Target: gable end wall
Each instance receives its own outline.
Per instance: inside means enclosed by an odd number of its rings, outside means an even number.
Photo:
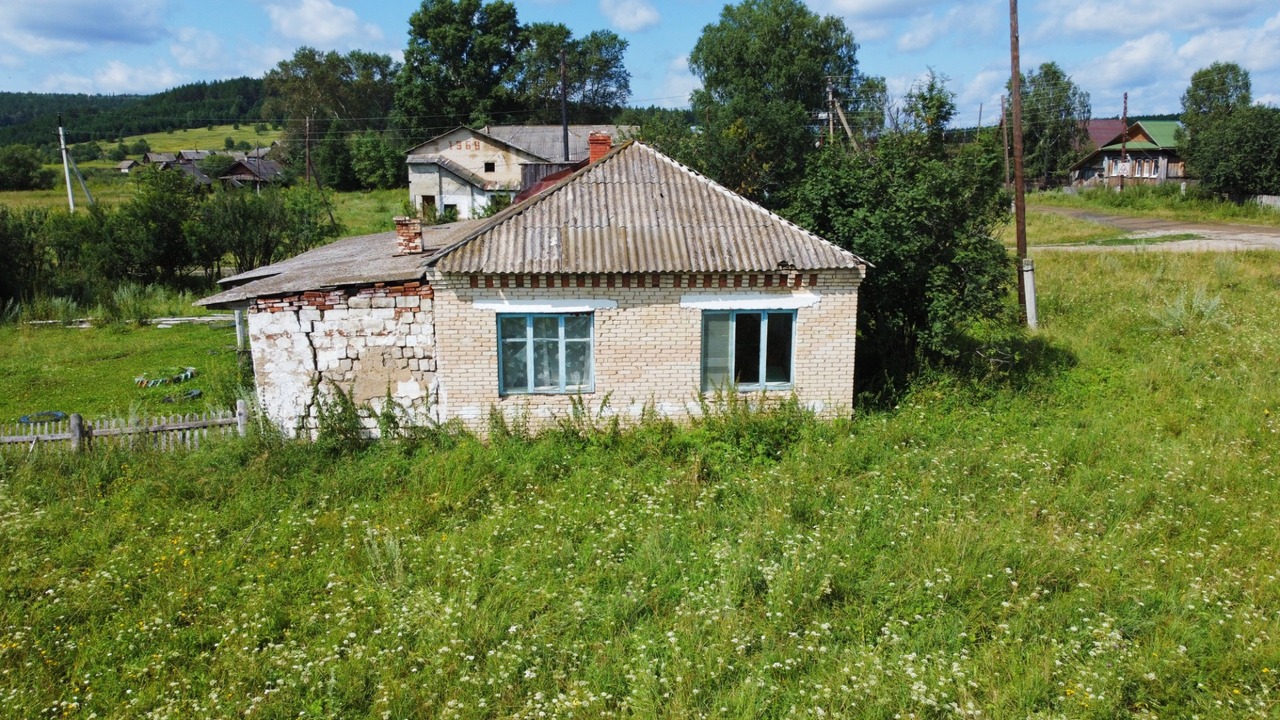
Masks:
[[[431,410],[430,399],[437,375],[433,308],[433,287],[415,282],[400,285],[375,284],[364,288],[309,292],[255,300],[249,309],[248,324],[259,401],[267,416],[286,433],[313,432],[317,426],[316,399],[331,399],[334,384],[356,402],[380,409],[388,392],[415,422],[425,422]]]

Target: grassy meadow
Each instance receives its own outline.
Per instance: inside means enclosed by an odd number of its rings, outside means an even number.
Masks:
[[[5,455],[0,478],[0,717],[505,717],[803,717],[942,718],[1275,717],[1280,711],[1280,420],[1279,254],[1061,253],[1037,258],[1042,330],[985,369],[925,376],[889,409],[862,408],[852,420],[819,423],[793,407],[759,414],[734,403],[687,427],[654,420],[615,430],[572,420],[539,435],[497,426],[488,442],[449,428],[362,449],[329,437],[313,446],[283,441],[266,431],[185,454]],[[35,362],[59,336],[32,332],[25,362]],[[160,331],[142,330],[119,335],[120,346]]]
[[[176,152],[180,150],[224,150],[225,138],[232,137],[235,142],[245,141],[252,145],[268,146],[283,135],[281,130],[267,130],[261,133],[255,132],[252,124],[241,124],[238,130],[233,125],[215,126],[212,130],[204,128],[126,137],[123,142],[128,145],[145,138],[153,152]],[[79,164],[90,192],[98,203],[118,205],[130,199],[133,194],[133,185],[129,180],[129,176],[116,170],[117,162],[105,158]],[[57,181],[54,188],[46,190],[0,192],[0,204],[17,207],[68,208],[62,165],[48,166],[57,171]],[[82,206],[88,201],[73,174],[72,182],[77,206]],[[100,142],[105,151],[110,150],[116,143]],[[128,159],[141,160],[140,156],[130,155]]]
[[[233,326],[230,322],[213,325],[184,324],[168,328],[117,325],[103,328],[81,329],[60,326],[0,325],[0,426],[13,425],[21,416],[44,411],[78,412],[88,418],[111,417],[117,418],[146,417],[233,407],[239,383]],[[196,376],[186,382],[149,388],[135,385],[138,375],[151,377],[175,375],[188,367],[196,367]],[[199,398],[185,399],[181,395],[196,388],[202,392]]]
[[[1097,222],[1074,218],[1045,211],[1038,212],[1029,207],[1026,214],[1026,223],[1027,243],[1029,247],[1063,244],[1102,244],[1119,241],[1126,237],[1126,233],[1116,228]],[[1006,245],[1012,248],[1016,243],[1016,231],[1012,218],[1001,230],[998,237]]]
[[[1094,188],[1074,193],[1055,191],[1032,193],[1027,196],[1028,207],[1032,209],[1037,205],[1086,209],[1100,212],[1141,217],[1151,217],[1186,222],[1230,223],[1275,226],[1280,224],[1280,210],[1251,202],[1237,203],[1204,195],[1193,189],[1183,194],[1177,184],[1131,187],[1120,193],[1112,189]]]

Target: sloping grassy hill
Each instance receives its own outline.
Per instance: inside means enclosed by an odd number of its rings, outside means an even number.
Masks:
[[[1280,362],[1278,255],[1058,255],[1038,258],[1043,332],[989,372],[924,379],[890,411],[864,411],[853,422],[817,423],[795,410],[760,415],[729,408],[688,429],[656,421],[618,432],[497,433],[490,443],[445,432],[359,451],[333,439],[311,447],[261,437],[182,455],[46,455],[0,468],[0,632],[0,715],[111,717],[783,717],[1274,717],[1280,709],[1280,481]]]

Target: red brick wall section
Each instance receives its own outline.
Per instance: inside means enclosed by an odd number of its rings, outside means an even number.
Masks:
[[[429,284],[414,281],[401,284],[378,283],[357,289],[339,289],[324,291],[310,291],[282,296],[257,298],[248,310],[252,313],[257,312],[275,313],[285,311],[295,312],[303,308],[319,310],[382,308],[395,308],[398,316],[402,311],[414,312],[418,303],[411,304],[400,299],[409,298],[432,299],[435,291]]]

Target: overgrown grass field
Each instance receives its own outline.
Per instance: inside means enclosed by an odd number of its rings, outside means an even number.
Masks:
[[[1119,193],[1112,189],[1094,188],[1071,194],[1056,191],[1035,193],[1027,196],[1028,206],[1040,205],[1089,209],[1117,214],[1168,219],[1186,222],[1233,223],[1274,226],[1280,224],[1280,210],[1251,202],[1237,203],[1207,195],[1193,188],[1182,194],[1179,185],[1169,183],[1164,185],[1131,187]]]
[[[217,325],[180,325],[169,328],[116,326],[83,330],[59,326],[0,325],[0,426],[13,425],[21,416],[49,410],[83,414],[86,418],[111,417],[145,417],[233,408],[239,382],[233,328],[229,322]],[[183,383],[139,388],[134,380],[142,374],[150,378],[174,375],[189,367],[197,368],[195,377]],[[200,397],[188,400],[183,395],[198,388]]]
[[[1061,244],[1097,244],[1118,241],[1125,237],[1126,232],[1100,223],[1070,217],[1054,213],[1028,209],[1026,214],[1027,242],[1030,247]],[[1016,245],[1016,231],[1012,218],[1000,231],[999,238],[1010,249]]]
[[[754,414],[736,404],[688,427],[652,420],[630,429],[587,431],[579,421],[533,437],[509,426],[486,441],[448,430],[362,449],[333,442],[302,446],[263,434],[180,455],[41,453],[27,460],[6,459],[0,478],[0,715],[7,717],[700,717],[1274,717],[1280,710],[1280,486],[1277,456],[1280,403],[1280,255],[1061,254],[1038,261],[1042,330],[1031,342],[993,353],[989,372],[933,374],[909,390],[894,409],[862,409],[853,421],[817,422],[794,407]]]

